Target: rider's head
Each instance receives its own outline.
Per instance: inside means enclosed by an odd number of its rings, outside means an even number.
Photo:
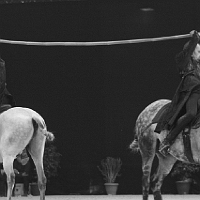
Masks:
[[[200,61],[200,45],[198,42],[194,51],[193,50],[192,56],[193,60],[198,61]],[[190,41],[189,41],[184,45],[183,50],[184,50],[188,48],[189,44]]]
[[[17,161],[23,165],[27,165],[25,164],[29,161],[29,157],[22,159],[21,156],[17,156]],[[22,154],[23,156],[23,153]]]
[[[193,60],[198,61],[200,61],[200,44],[197,44],[195,49],[192,55]]]

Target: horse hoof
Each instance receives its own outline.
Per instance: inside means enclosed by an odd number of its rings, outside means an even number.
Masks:
[[[143,200],[148,200],[148,195],[143,195]]]
[[[155,191],[157,192],[154,192],[153,196],[154,194],[154,200],[162,200],[162,196],[160,191]]]

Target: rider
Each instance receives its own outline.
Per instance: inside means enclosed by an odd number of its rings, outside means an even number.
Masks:
[[[197,31],[194,30],[190,32],[191,38],[184,46],[183,50],[178,54],[176,56],[176,62],[180,75],[182,79],[173,98],[172,102],[164,120],[165,126],[164,124],[163,129],[167,129],[170,130],[169,133],[161,144],[159,150],[162,155],[167,156],[169,148],[179,133],[193,120],[197,113],[198,107],[198,101],[200,97],[200,45],[198,44],[200,37]]]
[[[13,97],[9,92],[6,87],[6,75],[5,62],[4,60],[0,58],[0,113],[12,107],[16,106],[16,103]],[[27,149],[24,149],[21,155],[17,155],[20,156],[23,160],[24,158],[24,162],[28,161],[28,156],[26,150]]]
[[[3,107],[3,105],[10,105],[12,107],[16,105],[16,103],[13,97],[8,91],[6,87],[6,76],[5,61],[0,58],[0,107]]]

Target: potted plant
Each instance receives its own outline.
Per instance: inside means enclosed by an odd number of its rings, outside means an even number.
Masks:
[[[199,165],[191,163],[186,163],[181,161],[177,161],[177,162],[174,166],[171,173],[171,176],[175,178],[176,182],[177,190],[179,194],[188,194],[190,189],[190,186],[192,182],[192,177],[195,173],[199,171],[200,167]]]
[[[49,142],[45,144],[44,154],[43,158],[43,162],[45,175],[49,183],[51,177],[56,177],[58,174],[58,170],[60,166],[60,158],[61,154],[57,151],[57,149],[53,142]],[[33,163],[34,169],[33,167],[32,183],[30,183],[30,191],[33,196],[35,196],[39,195],[39,191],[37,181],[37,175],[35,166]]]
[[[45,177],[46,175],[47,179],[50,179],[52,177],[56,177],[58,174],[58,170],[60,167],[60,157],[61,155],[57,150],[56,146],[52,143],[48,142],[49,143],[46,143],[44,151],[44,156],[43,161],[44,165]]]
[[[119,172],[121,168],[122,162],[120,158],[114,159],[116,158],[108,157],[104,160],[104,158],[101,162],[101,169],[98,165],[98,168],[104,177],[105,182],[105,186],[107,194],[115,195],[117,192],[118,187],[118,183],[115,182],[117,177],[118,175],[119,177]]]

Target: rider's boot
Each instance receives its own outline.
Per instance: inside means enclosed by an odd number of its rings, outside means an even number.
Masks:
[[[170,139],[169,139],[166,137],[160,145],[159,150],[160,153],[165,157],[168,155],[170,146],[171,146]],[[170,132],[167,136],[171,135],[171,134]]]
[[[183,116],[179,119],[177,124],[174,129],[172,129],[160,145],[159,150],[159,151],[162,155],[166,157],[168,155],[169,149],[171,145],[180,132],[182,131],[191,120],[191,116],[185,115]]]

